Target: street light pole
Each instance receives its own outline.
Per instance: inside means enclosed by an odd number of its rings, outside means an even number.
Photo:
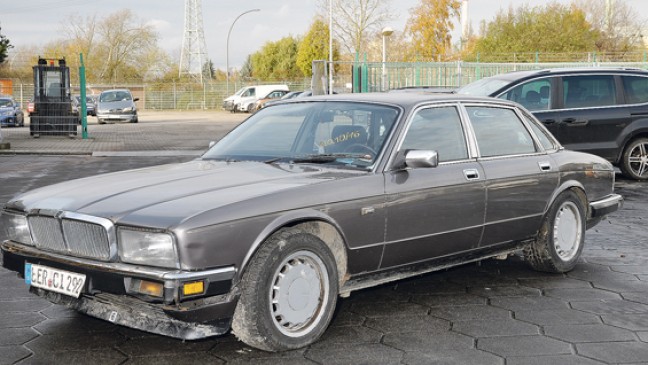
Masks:
[[[260,9],[253,9],[246,11],[238,15],[232,23],[230,27],[227,35],[226,48],[226,78],[227,92],[227,96],[229,96],[229,45],[230,35],[234,25],[239,18],[248,13],[260,11]]]
[[[387,87],[387,81],[386,60],[387,56],[386,49],[386,38],[391,35],[393,34],[394,30],[390,27],[385,27],[382,31],[382,52],[382,91],[386,91]]]
[[[329,0],[329,77],[328,94],[333,94],[333,73],[334,69],[333,60],[333,31],[332,4],[333,0]]]

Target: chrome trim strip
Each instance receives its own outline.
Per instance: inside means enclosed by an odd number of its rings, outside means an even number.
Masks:
[[[481,225],[477,225],[451,230],[425,235],[415,236],[391,241],[378,243],[355,247],[354,246],[352,250],[368,248],[384,245],[388,245],[400,243],[408,241],[413,240],[423,239],[445,234],[453,233],[466,230],[489,226],[502,223],[505,223],[522,219],[525,219],[537,217],[544,215],[541,213],[539,214],[535,214],[517,217],[509,219],[500,220],[491,222]]]
[[[169,269],[145,267],[121,263],[109,262],[98,262],[87,259],[75,257],[71,257],[49,252],[45,252],[34,248],[16,243],[12,241],[5,241],[2,245],[3,249],[9,252],[29,258],[44,259],[63,264],[80,267],[86,269],[113,273],[118,275],[133,276],[161,281],[168,280],[190,280],[203,278],[208,276],[223,275],[233,277],[237,270],[234,266],[230,266],[222,268],[199,271],[186,271]]]

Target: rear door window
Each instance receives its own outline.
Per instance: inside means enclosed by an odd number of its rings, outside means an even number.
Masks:
[[[575,76],[563,77],[563,100],[565,108],[575,108],[596,107],[614,105],[617,103],[616,96],[616,92],[614,78],[612,75],[584,75],[582,76]]]
[[[488,157],[527,154],[536,153],[536,147],[531,135],[513,109],[506,108],[488,107],[466,107],[477,141],[479,150],[481,157]]]

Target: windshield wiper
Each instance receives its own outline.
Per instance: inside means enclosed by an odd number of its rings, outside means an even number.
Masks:
[[[341,153],[339,154],[317,154],[301,156],[298,156],[291,160],[292,163],[328,163],[337,161],[339,159],[350,158],[368,160],[372,160],[371,155],[357,154],[347,154]]]

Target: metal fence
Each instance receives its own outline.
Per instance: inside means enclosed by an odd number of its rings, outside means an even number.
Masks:
[[[499,63],[455,61],[447,62],[334,62],[333,90],[338,93],[371,92],[408,87],[427,86],[455,88],[482,78],[511,71],[566,67],[623,67],[648,69],[648,61],[602,62],[601,58],[590,57],[591,61],[573,62],[505,62]],[[156,83],[117,85],[113,84],[87,85],[87,95],[97,95],[104,90],[114,88],[129,88],[135,97],[140,99],[137,103],[139,109],[166,110],[214,110],[221,109],[223,99],[232,94],[241,87],[257,84],[287,84],[291,90],[309,90],[314,87],[321,93],[328,88],[327,61],[315,61],[312,79],[288,80],[274,80],[262,82],[231,82],[228,93],[226,82],[191,83]],[[25,107],[33,94],[33,85],[14,79],[12,89],[12,96]],[[72,85],[72,92],[79,95],[79,85]]]

